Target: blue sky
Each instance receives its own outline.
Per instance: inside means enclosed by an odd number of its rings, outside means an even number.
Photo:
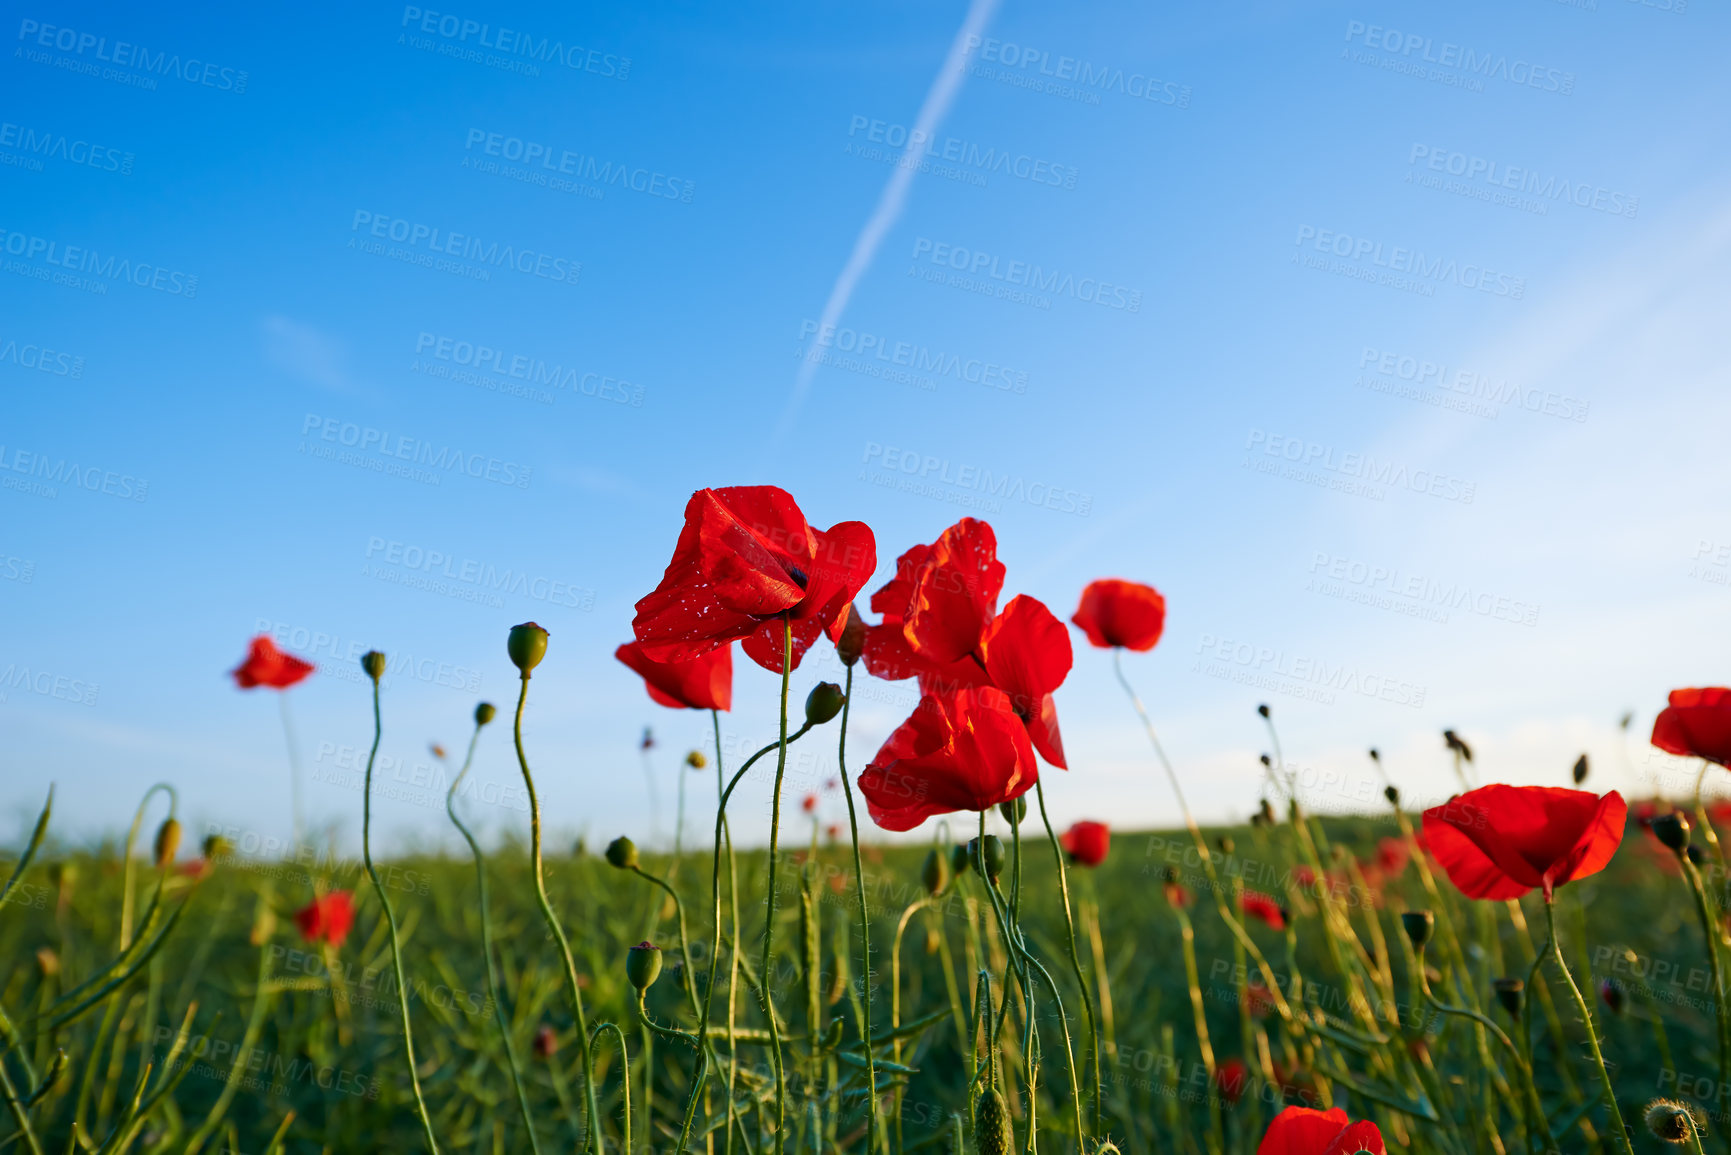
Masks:
[[[1259,799],[1260,701],[1270,701],[1313,805],[1337,810],[1377,800],[1362,750],[1376,744],[1411,797],[1448,792],[1445,725],[1475,741],[1485,780],[1562,783],[1577,753],[1591,751],[1597,787],[1681,789],[1689,776],[1646,753],[1645,732],[1671,686],[1723,683],[1731,596],[1731,513],[1724,467],[1730,220],[1724,13],[1686,0],[1064,8],[981,2],[943,5],[309,7],[144,14],[115,4],[16,9],[0,74],[0,639],[0,800],[19,820],[54,780],[69,838],[113,832],[151,781],[173,780],[188,818],[271,838],[289,832],[289,788],[276,702],[225,679],[261,625],[322,667],[291,695],[311,817],[353,843],[370,715],[352,653],[373,646],[391,655],[378,829],[395,846],[449,840],[429,741],[460,747],[474,701],[514,695],[504,631],[533,617],[553,632],[526,726],[550,825],[564,836],[668,835],[679,755],[708,738],[707,718],[656,708],[611,654],[670,554],[688,493],[707,484],[782,484],[818,525],[859,518],[876,530],[882,581],[900,552],[969,513],[996,526],[1009,581],[1067,617],[1091,577],[1152,581],[1170,600],[1166,639],[1128,663],[1205,818],[1242,818]],[[1177,814],[1102,654],[1078,641],[1076,669],[1058,698],[1073,770],[1049,773],[1053,817],[1164,825]],[[505,729],[483,736],[473,812],[492,833],[525,825]],[[907,684],[861,686],[848,753],[855,772],[913,705]],[[728,758],[773,734],[776,679],[740,662]],[[795,760],[790,792],[820,786],[835,764],[833,734]],[[648,724],[660,814],[653,830],[637,737]],[[766,784],[739,803],[741,831],[766,830]],[[714,796],[705,776],[691,780],[694,814]],[[794,691],[835,670],[814,661]]]

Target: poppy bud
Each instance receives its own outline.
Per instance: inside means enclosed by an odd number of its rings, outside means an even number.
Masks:
[[[1013,826],[1018,826],[1027,814],[1027,804],[1024,795],[1000,804],[999,809],[1004,818]]]
[[[1272,767],[1272,759],[1270,755],[1264,753],[1259,756],[1259,762],[1265,767]]]
[[[549,633],[533,621],[512,627],[508,634],[507,649],[511,661],[520,671],[525,680],[546,655]]]
[[[970,863],[970,852],[968,846],[957,844],[951,848],[949,859],[952,875],[959,876],[967,871]]]
[[[216,834],[210,834],[203,841],[201,851],[204,858],[208,861],[214,862],[220,858],[231,854],[233,849],[232,845],[228,839]]]
[[[1385,788],[1384,795],[1386,800],[1392,805],[1398,807],[1400,803],[1400,794],[1397,788],[1391,784]]]
[[[373,682],[378,683],[386,670],[386,658],[381,652],[374,650],[368,650],[360,659],[363,670]]]
[[[1473,755],[1470,748],[1451,728],[1443,732],[1445,743],[1450,750],[1460,755],[1463,760],[1469,763],[1473,762]]]
[[[1517,978],[1505,977],[1494,980],[1493,985],[1496,996],[1503,1009],[1514,1019],[1518,1020],[1521,1016],[1524,1002],[1524,981]]]
[[[979,1155],[1010,1155],[1014,1148],[1014,1136],[1012,1126],[1002,1098],[995,1089],[988,1088],[982,1094],[977,1104],[975,1122],[975,1149]]]
[[[159,870],[172,863],[179,846],[181,835],[181,827],[177,820],[171,817],[163,822],[157,831],[154,842],[155,865]]]
[[[1693,1109],[1682,1102],[1664,1099],[1656,1099],[1645,1108],[1643,1119],[1650,1132],[1662,1141],[1670,1143],[1682,1143],[1699,1134],[1699,1122]]]
[[[1661,843],[1679,855],[1685,852],[1690,840],[1690,827],[1687,817],[1680,812],[1673,812],[1657,816],[1650,821],[1650,828]]]
[[[1691,842],[1685,851],[1686,856],[1693,865],[1700,867],[1706,864],[1706,854],[1699,844]]]
[[[637,849],[629,838],[622,836],[610,842],[605,852],[605,858],[613,866],[620,869],[629,869],[638,865]]]
[[[977,837],[968,843],[969,857],[976,867],[994,884],[1002,873],[1005,860],[1005,854],[1001,840],[996,835],[985,835],[983,849],[977,845],[980,841]]]
[[[1217,839],[1217,846],[1223,854],[1230,856],[1233,852],[1235,845],[1234,841],[1230,837],[1222,836]]]
[[[662,961],[660,949],[650,942],[645,941],[629,949],[626,962],[627,977],[635,989],[641,993],[646,991],[655,981],[661,971]]]
[[[276,927],[276,916],[273,910],[267,905],[261,905],[256,917],[249,936],[250,944],[256,947],[262,946],[270,940]]]
[[[1261,800],[1260,812],[1260,816],[1265,823],[1273,826],[1276,822],[1276,817],[1271,803],[1266,797]]]
[[[1428,910],[1405,911],[1400,915],[1404,930],[1415,951],[1422,951],[1432,936],[1435,923],[1434,915]]]
[[[947,857],[934,848],[927,853],[922,869],[922,882],[929,894],[936,895],[944,889],[949,879],[949,863]]]
[[[863,652],[867,627],[854,605],[850,602],[845,612],[845,623],[835,646],[837,654],[845,666],[853,666],[859,659]]]
[[[556,1035],[551,1025],[543,1024],[537,1029],[533,1043],[533,1049],[536,1055],[544,1059],[551,1058],[556,1052],[558,1048]]]
[[[491,703],[481,702],[475,707],[474,719],[478,727],[487,725],[495,718],[497,711]]]
[[[1625,1005],[1625,996],[1621,986],[1615,979],[1607,978],[1601,981],[1599,991],[1601,998],[1609,1010],[1614,1014],[1621,1014]]]
[[[847,700],[839,685],[829,682],[821,682],[810,691],[805,706],[806,723],[813,725],[820,725],[829,721],[839,714]]]
[[[56,952],[48,947],[41,947],[36,952],[36,959],[40,975],[45,978],[57,975],[60,970],[60,961]]]
[[[703,770],[707,765],[707,759],[703,752],[698,750],[692,750],[687,755],[685,761],[686,765],[694,770]]]
[[[1269,718],[1271,713],[1270,708],[1267,704],[1259,704],[1257,708],[1257,713],[1265,719]]]
[[[1588,754],[1582,753],[1573,765],[1572,771],[1573,781],[1577,786],[1583,783],[1587,777],[1589,772]]]

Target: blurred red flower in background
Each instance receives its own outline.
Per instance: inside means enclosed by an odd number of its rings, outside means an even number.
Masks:
[[[633,632],[646,657],[659,662],[687,661],[739,638],[748,657],[777,674],[783,667],[783,614],[792,622],[794,668],[820,633],[828,631],[833,642],[846,624],[845,610],[876,567],[875,538],[861,521],[842,522],[823,532],[811,527],[789,493],[771,485],[699,490],[690,497],[675,552],[658,587],[636,603]]]
[[[871,608],[882,615],[882,623],[868,628],[865,649],[867,668],[875,676],[895,681],[917,676],[923,695],[988,684],[1007,694],[1013,711],[1026,725],[1033,746],[1051,765],[1066,768],[1053,694],[1066,678],[1073,661],[1070,639],[1061,622],[1037,599],[1018,595],[999,613],[995,608],[1006,570],[996,557],[996,537],[988,523],[966,517],[944,531],[936,543],[912,547],[898,559],[896,576],[872,595]]]
[[[1242,1096],[1249,1079],[1249,1071],[1244,1062],[1237,1058],[1229,1058],[1218,1066],[1215,1072],[1215,1084],[1221,1099],[1230,1104],[1236,1104]]]
[[[1426,848],[1462,892],[1471,898],[1500,900],[1518,897],[1539,886],[1549,902],[1555,886],[1598,872],[1609,862],[1623,836],[1627,805],[1616,791],[1603,795],[1562,788],[1497,784],[1478,788],[1423,813]]]
[[[309,942],[326,942],[334,948],[340,947],[352,928],[355,915],[352,896],[349,891],[337,890],[315,898],[313,902],[295,913],[295,921],[304,939]]]
[[[1257,1149],[1257,1155],[1353,1155],[1362,1151],[1377,1155],[1386,1155],[1386,1148],[1377,1126],[1369,1121],[1352,1123],[1344,1110],[1337,1107],[1324,1111],[1289,1105],[1272,1121]]]
[[[1099,579],[1086,585],[1071,621],[1084,631],[1092,645],[1102,648],[1121,647],[1136,651],[1147,651],[1154,647],[1162,635],[1165,617],[1165,599],[1152,586],[1118,579]]]
[[[1242,912],[1260,920],[1273,929],[1282,931],[1286,925],[1285,910],[1270,896],[1260,892],[1245,890],[1242,895],[1239,906]]]
[[[888,831],[911,830],[933,815],[961,811],[982,811],[1023,795],[1037,780],[1037,764],[1027,732],[1002,691],[984,685],[924,696],[909,718],[890,737],[857,780],[873,821]]]
[[[658,704],[673,708],[708,709],[727,711],[731,708],[732,672],[731,642],[694,658],[680,661],[660,662],[649,658],[637,642],[620,645],[615,652],[616,658],[643,678],[648,695]]]
[[[1674,755],[1699,757],[1726,766],[1731,766],[1731,689],[1720,687],[1676,689],[1670,693],[1667,706],[1655,719],[1651,740],[1652,745]]]
[[[315,665],[280,651],[269,636],[260,634],[251,640],[248,657],[230,673],[240,688],[249,689],[261,686],[279,689],[285,689],[298,683],[314,672]]]
[[[1098,821],[1083,820],[1075,823],[1060,838],[1061,845],[1073,861],[1083,866],[1097,867],[1107,858],[1110,841],[1110,831],[1107,825]]]

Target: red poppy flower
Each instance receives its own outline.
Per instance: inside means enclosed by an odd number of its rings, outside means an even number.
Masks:
[[[1163,887],[1165,896],[1170,905],[1177,907],[1188,908],[1193,901],[1193,893],[1181,883],[1173,881],[1167,881]]]
[[[1656,717],[1651,738],[1652,745],[1674,755],[1700,757],[1719,764],[1731,766],[1731,689],[1721,687],[1674,689],[1669,696],[1669,705]]]
[[[1136,651],[1148,651],[1154,647],[1162,635],[1165,617],[1165,600],[1152,586],[1118,579],[1101,579],[1092,582],[1085,588],[1071,621],[1085,632],[1091,644],[1101,648],[1121,647]]]
[[[1610,861],[1623,836],[1627,806],[1617,791],[1602,795],[1562,788],[1495,784],[1476,789],[1423,812],[1427,847],[1460,891],[1472,898],[1501,900],[1518,897],[1540,886],[1549,902],[1555,886],[1596,873]]]
[[[805,812],[810,813],[814,812],[818,804],[818,796],[815,794],[807,794],[802,801],[802,808]]]
[[[1242,912],[1260,920],[1274,930],[1284,930],[1286,925],[1286,915],[1280,905],[1270,896],[1260,892],[1245,890],[1241,896],[1240,907]]]
[[[1103,823],[1085,820],[1076,822],[1060,839],[1063,848],[1074,862],[1089,867],[1098,867],[1108,855],[1110,837],[1109,827]]]
[[[1405,839],[1396,837],[1384,837],[1379,840],[1375,862],[1385,879],[1392,880],[1399,877],[1404,871],[1410,858],[1410,848]]]
[[[1037,764],[1026,728],[1012,710],[1007,695],[991,687],[970,687],[924,696],[909,718],[895,731],[857,780],[874,822],[888,831],[912,830],[931,816],[958,811],[982,811],[1021,796],[1037,781]]]
[[[1253,1018],[1264,1019],[1277,1007],[1272,993],[1258,977],[1246,984],[1243,1000],[1245,1009]]]
[[[314,665],[279,650],[269,636],[260,634],[251,640],[248,657],[230,673],[240,688],[247,689],[263,686],[279,689],[285,689],[296,684],[314,672]]]
[[[1363,1151],[1378,1155],[1386,1155],[1386,1148],[1378,1128],[1370,1121],[1351,1123],[1344,1109],[1336,1107],[1325,1111],[1290,1105],[1273,1120],[1257,1149],[1257,1155],[1351,1155]]]
[[[949,527],[932,546],[915,546],[899,558],[896,577],[872,595],[871,608],[883,616],[882,624],[868,629],[865,652],[869,672],[891,681],[918,677],[923,695],[977,685],[992,685],[1009,696],[1014,712],[1025,722],[1034,747],[1051,765],[1066,768],[1053,694],[1065,680],[1074,659],[1066,630],[1045,605],[1032,597],[1018,596],[1000,613],[994,612],[1004,578],[1004,566],[996,558],[996,538],[989,524],[968,517]]]
[[[352,928],[355,915],[351,892],[338,890],[319,897],[295,914],[295,920],[304,939],[309,942],[327,942],[333,947],[340,947]]]
[[[637,602],[633,631],[646,656],[658,662],[687,661],[739,638],[748,657],[777,674],[783,665],[783,614],[793,623],[793,667],[821,632],[828,632],[834,642],[846,622],[845,609],[876,568],[875,540],[870,529],[861,522],[842,522],[824,532],[811,527],[790,495],[773,485],[699,490],[690,498],[675,552],[658,587]]]
[[[1215,1071],[1215,1084],[1221,1099],[1230,1104],[1236,1104],[1241,1098],[1249,1080],[1249,1071],[1244,1062],[1237,1058],[1229,1058],[1220,1064]]]
[[[683,661],[659,662],[649,658],[637,642],[620,645],[615,652],[616,658],[641,676],[651,699],[661,705],[673,708],[709,709],[728,711],[731,706],[732,674],[731,644],[725,644],[698,657]]]

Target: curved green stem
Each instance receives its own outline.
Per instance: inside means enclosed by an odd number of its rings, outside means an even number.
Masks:
[[[592,1062],[595,1049],[595,1041],[603,1031],[612,1031],[616,1038],[620,1052],[621,1068],[622,1120],[622,1150],[628,1155],[632,1152],[631,1111],[629,1061],[625,1037],[622,1030],[612,1022],[600,1022],[591,1032],[585,1058],[586,1070],[586,1080],[593,1086],[594,1076]]]
[[[592,1065],[590,1038],[574,960],[566,933],[553,910],[547,895],[543,868],[541,818],[537,795],[522,741],[522,722],[530,673],[523,670],[519,698],[515,711],[513,731],[514,744],[530,805],[532,862],[538,904],[549,930],[558,942],[564,964],[567,990],[573,1009],[584,1068],[585,1122],[589,1141],[599,1155],[603,1150],[597,1098],[590,1072]]]
[[[136,866],[132,856],[132,851],[151,797],[159,791],[167,794],[169,798],[168,820],[175,818],[178,804],[178,794],[173,786],[164,782],[158,782],[147,789],[136,811],[123,850],[123,892],[119,948],[123,951],[130,945],[134,908],[133,892]]]
[[[780,736],[776,774],[773,787],[766,909],[760,978],[771,1038],[771,1051],[776,1087],[776,1155],[781,1155],[785,1149],[786,1117],[786,1083],[779,1026],[774,1008],[773,987],[773,940],[777,900],[777,866],[781,794],[785,771],[788,740],[788,697],[792,658],[791,618],[783,616],[784,648],[780,705]]]
[[[737,943],[738,927],[737,865],[724,812],[725,776],[722,758],[722,743],[718,710],[711,709],[714,736],[718,792],[717,864],[719,863],[720,843],[725,841],[729,867],[732,940]],[[728,1032],[729,1054],[726,1090],[726,1117],[724,1145],[724,1155],[731,1155],[734,1135],[735,1106],[733,1096],[737,1078],[738,1056],[733,1036],[736,1008],[737,954],[730,950],[726,1028]],[[721,933],[719,900],[717,896],[716,923],[712,953],[711,984],[714,980],[714,963],[721,949]],[[707,1022],[699,1031],[707,1043]],[[719,884],[719,867],[717,867],[717,888]]]
[[[1606,1066],[1589,1006],[1574,979],[1561,952],[1555,925],[1555,906],[1551,896],[1547,895],[1545,903],[1550,950],[1555,964],[1560,971],[1580,1013],[1592,1056],[1600,1077],[1603,1101],[1608,1112],[1610,1128],[1614,1131],[1620,1147],[1626,1155],[1634,1155],[1634,1150],[1615,1097],[1615,1091]]]
[[[859,900],[863,969],[863,1037],[867,1066],[868,1106],[867,1133],[867,1152],[877,1149],[879,1134],[877,1076],[873,1045],[872,990],[869,907],[864,879],[857,818],[853,794],[846,767],[845,751],[854,668],[850,662],[847,667],[838,752],[838,771],[843,787],[848,813],[853,856]]]
[[[375,733],[365,773],[363,801],[363,861],[387,919],[407,1063],[417,1110],[430,1151],[437,1155],[439,1149],[424,1099],[415,1057],[407,987],[402,963],[399,930],[389,898],[373,863],[370,851],[370,817],[371,785],[374,766],[382,735],[379,679],[373,677],[373,706]]]
[[[447,813],[470,847],[474,860],[478,889],[483,948],[489,988],[515,1094],[534,1155],[540,1155],[538,1138],[521,1074],[520,1065],[511,1037],[510,1025],[504,1006],[504,992],[499,982],[494,960],[490,921],[489,893],[482,852],[475,837],[457,815],[454,805],[456,792],[470,768],[482,726],[477,722],[462,768],[453,780],[447,794]]]
[[[1071,907],[1064,853],[1049,819],[1043,795],[1043,785],[1036,779],[1035,788],[1041,816],[1055,857],[1063,907],[1066,919],[1067,936],[1072,967],[1084,1005],[1089,1031],[1089,1052],[1094,1083],[1093,1092],[1094,1103],[1093,1120],[1095,1131],[1100,1130],[1102,1119],[1102,1081],[1099,1036],[1093,1001],[1082,968],[1076,940],[1076,929]]]

